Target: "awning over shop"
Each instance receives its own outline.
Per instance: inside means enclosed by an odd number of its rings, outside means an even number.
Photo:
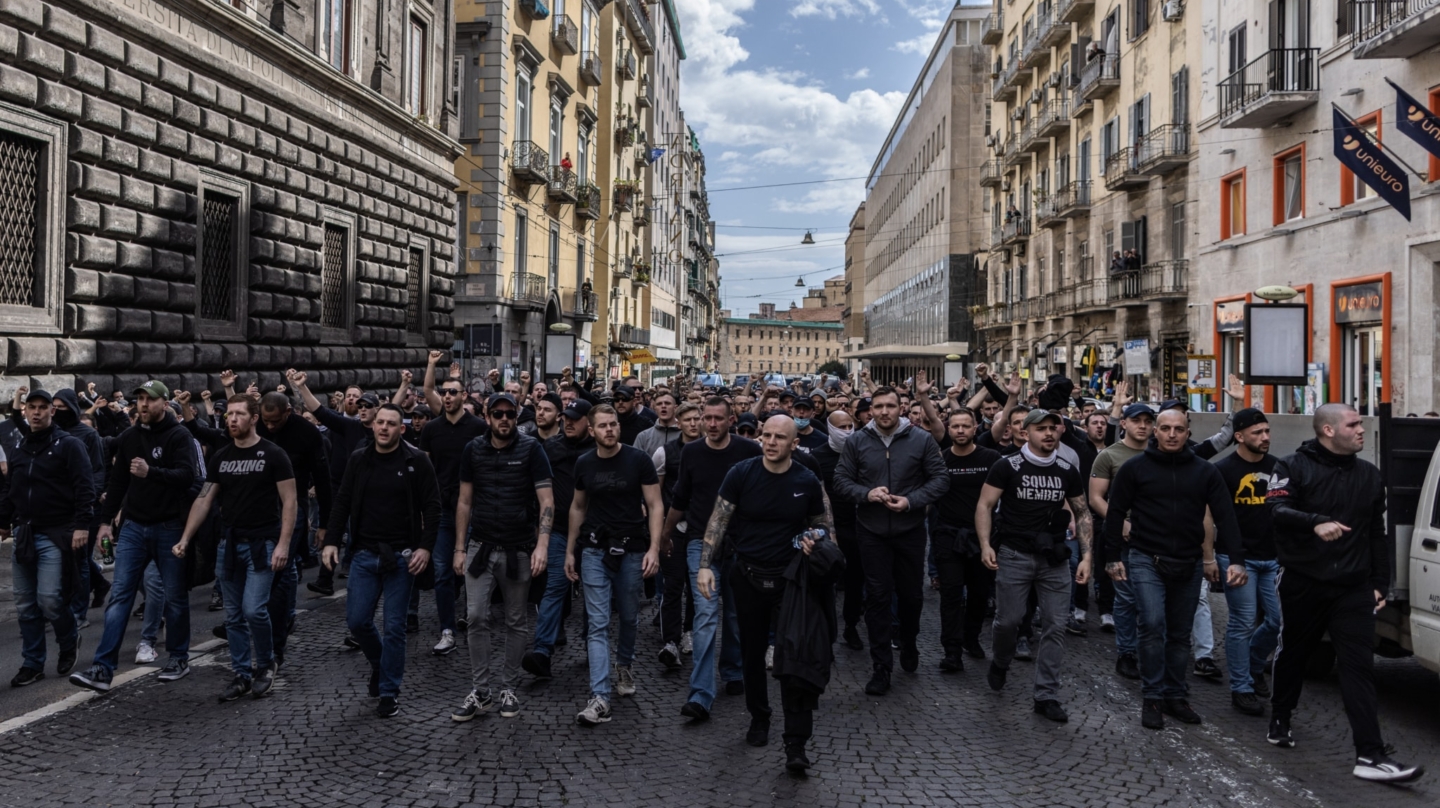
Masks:
[[[847,359],[891,359],[944,357],[951,354],[963,356],[969,353],[969,342],[946,342],[927,345],[884,345],[843,352],[840,357]]]

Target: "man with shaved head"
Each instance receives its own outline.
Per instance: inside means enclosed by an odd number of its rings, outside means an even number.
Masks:
[[[1375,615],[1385,604],[1390,581],[1390,559],[1384,519],[1386,504],[1384,483],[1376,466],[1356,456],[1364,448],[1365,428],[1359,413],[1346,404],[1324,404],[1316,410],[1313,423],[1315,437],[1276,464],[1266,499],[1272,505],[1277,555],[1283,571],[1278,588],[1281,610],[1281,642],[1275,658],[1272,688],[1272,715],[1267,741],[1284,749],[1295,746],[1289,720],[1298,704],[1307,660],[1327,632],[1339,663],[1341,692],[1356,750],[1355,777],[1382,782],[1407,782],[1421,777],[1424,769],[1390,759],[1379,728],[1373,670]]]

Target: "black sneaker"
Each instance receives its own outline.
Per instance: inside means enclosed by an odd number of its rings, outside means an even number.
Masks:
[[[334,590],[333,585],[318,581],[306,583],[306,588],[310,591],[319,595],[326,596],[334,596]]]
[[[1116,666],[1116,673],[1127,679],[1137,680],[1141,678],[1138,666],[1138,662],[1134,654],[1123,654],[1117,659]]]
[[[680,709],[680,715],[698,722],[708,720],[710,716],[709,711],[697,702],[689,701]]]
[[[535,652],[528,652],[522,658],[522,669],[540,679],[548,679],[552,677],[551,661],[549,656]]]
[[[91,608],[98,608],[103,606],[112,586],[107,580],[100,578],[98,582],[93,585],[92,599],[90,605]]]
[[[1186,699],[1165,699],[1162,703],[1162,710],[1165,714],[1175,718],[1187,724],[1202,724],[1202,717],[1192,709]]]
[[[468,722],[480,713],[488,711],[493,704],[493,698],[489,691],[481,692],[473,689],[466,697],[461,706],[451,714],[452,721],[459,722]]]
[[[285,661],[285,654],[283,650],[277,649],[272,650],[272,667],[276,674],[284,667]]]
[[[754,747],[762,747],[768,745],[770,725],[768,718],[752,717],[750,727],[746,735],[746,743]]]
[[[1253,693],[1232,693],[1232,706],[1244,714],[1252,716],[1262,716],[1266,713],[1264,706],[1257,694]]]
[[[213,589],[207,611],[221,611],[224,607],[222,594],[219,589]]]
[[[407,615],[407,620],[406,625],[408,633],[413,633],[419,631],[419,624],[418,615]]]
[[[987,681],[991,689],[998,692],[1004,688],[1007,676],[1007,671],[999,667],[996,663],[992,662],[987,673]]]
[[[11,680],[10,685],[13,688],[24,687],[44,679],[44,672],[40,670],[26,666],[22,666],[19,671]]]
[[[359,650],[361,646],[357,639],[351,634],[347,633],[342,641],[345,648],[352,650]]]
[[[795,744],[786,746],[786,762],[785,767],[789,772],[797,774],[804,774],[810,768],[811,763],[806,754],[805,749],[803,744]]]
[[[1295,741],[1291,730],[1289,716],[1272,715],[1266,740],[1271,744],[1281,748],[1291,748],[1295,747]]]
[[[986,652],[976,639],[962,645],[963,651],[972,658],[982,660],[986,659]]]
[[[864,688],[864,692],[868,695],[875,696],[883,696],[890,690],[891,684],[889,671],[882,668],[877,668],[874,672],[871,678]]]
[[[80,687],[88,688],[102,693],[107,692],[111,686],[113,673],[100,664],[94,664],[84,671],[72,673],[69,678],[70,682]]]
[[[962,672],[964,669],[964,664],[960,655],[952,653],[946,653],[939,664],[940,671],[949,672]]]
[[[864,644],[861,638],[857,627],[853,625],[845,627],[843,638],[846,645],[853,650],[864,650]]]
[[[1064,630],[1066,634],[1078,637],[1088,637],[1088,630],[1085,624],[1071,617],[1067,622]]]
[[[77,661],[81,643],[81,637],[77,635],[75,643],[70,649],[62,649],[58,654],[56,671],[58,675],[64,676],[70,673],[74,668]]]
[[[1142,726],[1148,729],[1164,729],[1165,723],[1160,700],[1152,699],[1144,699],[1142,707],[1142,713],[1141,720]]]
[[[191,671],[187,661],[172,657],[158,674],[157,679],[162,682],[173,682],[185,677]]]
[[[371,672],[368,683],[367,694],[372,698],[378,698],[380,695],[379,685],[380,679],[380,669],[378,665],[372,664],[371,668]]]
[[[1254,692],[1259,698],[1267,699],[1271,697],[1271,692],[1263,670],[1251,671],[1252,686]]]
[[[461,616],[456,619],[457,632],[462,633],[467,632],[469,623],[467,617]]]
[[[1222,671],[1210,657],[1202,657],[1196,660],[1193,671],[1196,676],[1212,681],[1220,682],[1225,677]]]
[[[724,688],[726,695],[735,696],[742,696],[745,692],[745,686],[743,680],[732,680],[726,682]]]
[[[900,665],[905,672],[910,673],[914,673],[918,669],[919,661],[919,657],[918,648],[912,643],[908,647],[901,650],[899,654]]]
[[[557,631],[556,639],[554,643],[554,647],[565,647],[568,641],[563,626]]]
[[[236,700],[250,693],[252,689],[252,685],[251,678],[243,675],[237,674],[219,697],[219,702],[228,702]]]
[[[679,670],[681,666],[680,653],[678,645],[673,642],[668,642],[660,651],[658,655],[658,659],[667,670],[672,671]]]
[[[1424,767],[1407,765],[1394,760],[1383,753],[1375,755],[1357,757],[1353,773],[1358,778],[1372,781],[1397,783],[1415,781],[1424,775]]]
[[[384,718],[392,717],[398,714],[399,710],[398,697],[380,697],[376,712],[377,717]]]
[[[217,638],[223,640],[228,641],[228,633],[226,624],[222,623],[213,627],[212,628],[212,634]]]
[[[1021,661],[1033,661],[1034,656],[1028,639],[1022,637],[1017,640],[1014,656],[1013,659]]]
[[[262,698],[271,694],[274,683],[275,675],[273,668],[266,667],[260,670],[254,678],[251,685],[252,696],[257,699]]]
[[[1052,721],[1059,723],[1068,723],[1068,715],[1063,709],[1057,700],[1049,699],[1036,701],[1034,704],[1034,712]]]

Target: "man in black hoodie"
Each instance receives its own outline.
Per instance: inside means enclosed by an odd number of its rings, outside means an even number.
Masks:
[[[106,477],[106,456],[104,440],[96,430],[80,421],[80,415],[83,410],[77,393],[73,389],[64,388],[54,393],[55,424],[84,443],[91,462],[92,476],[96,492],[104,490]],[[86,622],[92,584],[92,565],[93,550],[98,538],[98,522],[93,521],[88,527],[90,537],[87,546],[76,552],[77,583],[71,598],[71,608],[82,628]],[[98,587],[102,592],[108,591],[109,585],[101,576]]]
[[[1138,621],[1138,660],[1143,686],[1142,726],[1161,730],[1166,714],[1191,725],[1203,720],[1188,704],[1185,677],[1190,652],[1193,623],[1203,577],[1217,583],[1220,573],[1213,551],[1204,549],[1206,508],[1215,524],[1216,549],[1228,556],[1227,586],[1240,586],[1246,582],[1244,550],[1230,494],[1218,469],[1198,457],[1189,445],[1190,431],[1187,413],[1173,408],[1159,414],[1155,429],[1155,445],[1121,465],[1109,489],[1108,513],[1128,514],[1131,527],[1128,548],[1123,536],[1124,519],[1107,518],[1105,526],[1108,553],[1106,571],[1115,581],[1129,581],[1135,598]]]
[[[1375,634],[1375,614],[1385,606],[1390,580],[1390,558],[1384,518],[1386,494],[1378,468],[1356,456],[1363,449],[1365,428],[1358,412],[1344,404],[1325,404],[1316,410],[1313,422],[1316,437],[1276,464],[1266,498],[1273,506],[1277,555],[1283,570],[1278,587],[1282,617],[1280,647],[1274,661],[1272,716],[1267,741],[1283,748],[1294,747],[1289,721],[1301,695],[1303,672],[1310,655],[1327,631],[1338,660],[1342,696],[1357,753],[1353,774],[1361,779],[1401,783],[1419,778],[1424,769],[1400,763],[1388,757],[1378,722],[1372,651]]]
[[[185,561],[172,553],[184,530],[185,521],[204,476],[196,442],[167,407],[169,391],[160,381],[151,380],[133,391],[140,422],[122,433],[115,441],[115,465],[99,513],[99,538],[112,537],[112,522],[123,509],[125,520],[116,542],[113,591],[105,611],[105,630],[89,669],[71,675],[71,683],[103,692],[109,690],[135,596],[150,562],[156,563],[165,588],[166,647],[171,658],[157,678],[168,683],[188,675],[189,609]]]
[[[654,418],[647,416],[643,405],[636,397],[636,389],[622,384],[614,390],[613,397],[614,407],[618,416],[620,429],[620,443],[634,446],[637,437],[655,424]]]
[[[15,424],[24,440],[7,455],[9,473],[0,479],[0,540],[14,533],[13,580],[14,600],[22,638],[22,666],[10,686],[23,687],[43,678],[46,653],[45,622],[52,623],[60,650],[56,671],[62,676],[71,672],[80,649],[77,625],[66,596],[75,584],[73,552],[88,544],[88,527],[93,514],[94,487],[91,465],[84,444],[53,423],[53,396],[46,391],[21,389],[24,423]]]

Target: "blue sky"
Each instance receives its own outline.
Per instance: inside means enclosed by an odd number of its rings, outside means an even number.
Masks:
[[[762,301],[784,308],[805,295],[794,283],[802,274],[809,287],[843,271],[843,242],[850,217],[863,197],[863,179],[785,186],[781,184],[865,176],[952,6],[954,0],[675,0],[688,59],[682,63],[681,104],[705,151],[711,215],[716,222],[723,304],[739,314],[753,312]],[[817,245],[800,247],[804,228],[813,228]],[[757,185],[776,186],[749,190],[723,190]]]

